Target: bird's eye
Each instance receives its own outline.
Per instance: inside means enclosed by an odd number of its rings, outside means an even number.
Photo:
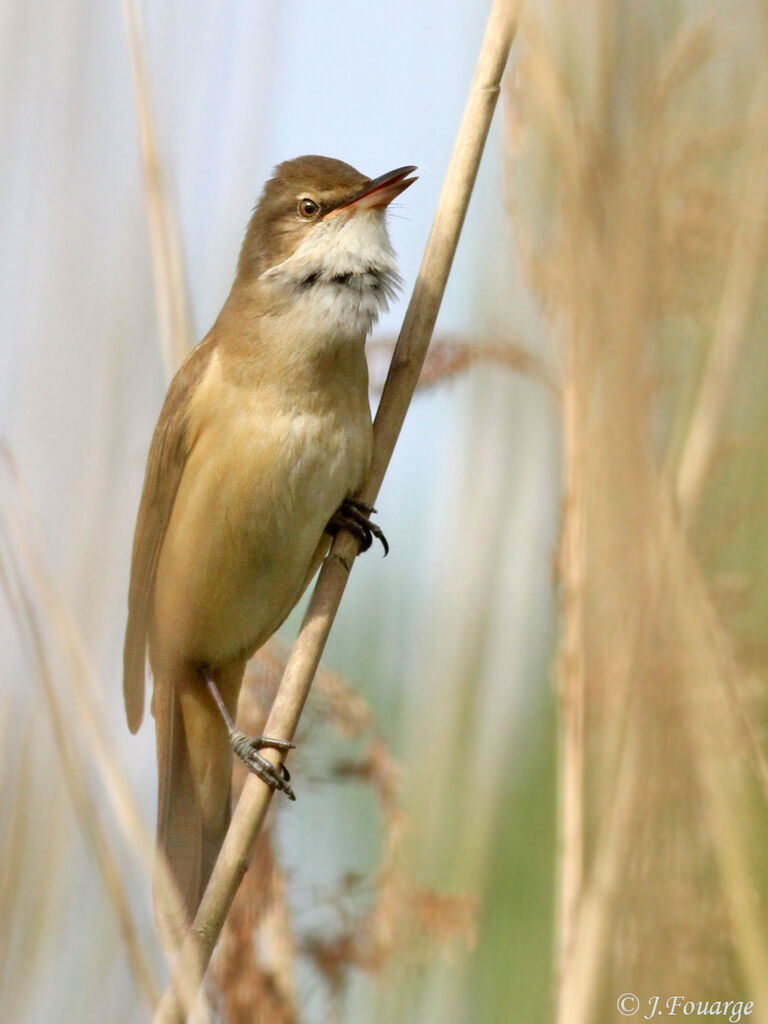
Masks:
[[[314,217],[319,209],[318,203],[309,198],[303,198],[299,201],[298,210],[301,217],[308,219]]]

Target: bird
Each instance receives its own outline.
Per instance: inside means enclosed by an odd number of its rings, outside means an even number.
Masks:
[[[309,155],[279,163],[264,186],[246,229],[231,290],[211,330],[190,353],[170,384],[151,442],[134,535],[124,647],[123,684],[127,724],[135,734],[143,718],[147,661],[153,682],[151,709],[155,720],[158,775],[157,856],[165,866],[153,874],[157,925],[168,946],[178,946],[198,907],[230,821],[233,754],[272,787],[295,799],[287,769],[277,770],[259,751],[292,747],[287,741],[244,735],[233,725],[246,662],[275,632],[298,601],[328,551],[332,537],[342,526],[355,532],[364,551],[376,536],[388,550],[382,531],[370,518],[374,510],[356,499],[370,466],[373,438],[364,342],[402,283],[385,219],[388,205],[415,181],[415,166],[404,166],[372,179],[338,159]]]

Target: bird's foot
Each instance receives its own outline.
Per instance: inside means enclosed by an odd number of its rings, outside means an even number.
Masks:
[[[296,800],[295,794],[290,784],[290,774],[285,766],[281,764],[279,772],[271,762],[260,754],[259,749],[270,748],[285,751],[295,748],[294,743],[262,736],[253,737],[233,728],[230,732],[230,741],[233,751],[252,773],[273,789],[284,792],[290,800]]]
[[[347,498],[333,514],[325,530],[334,535],[341,529],[347,529],[357,537],[360,543],[360,552],[366,552],[371,546],[374,538],[380,541],[384,549],[384,556],[389,553],[389,545],[383,532],[379,526],[371,521],[370,517],[376,510],[372,505],[352,498]]]

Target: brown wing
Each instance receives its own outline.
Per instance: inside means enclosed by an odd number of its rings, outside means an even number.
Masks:
[[[130,730],[135,733],[141,724],[144,704],[146,643],[153,605],[155,578],[159,555],[188,454],[186,423],[189,401],[206,368],[215,346],[215,339],[211,335],[188,356],[171,383],[151,444],[134,537],[128,603],[128,616],[124,646],[124,675],[123,684],[126,713]]]

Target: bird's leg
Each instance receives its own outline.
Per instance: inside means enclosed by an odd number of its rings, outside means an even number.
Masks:
[[[374,537],[380,541],[384,549],[384,556],[388,554],[389,546],[385,536],[380,527],[371,521],[370,516],[376,512],[375,508],[371,505],[353,498],[346,498],[332,516],[326,528],[326,532],[334,535],[341,529],[347,529],[360,540],[360,553],[367,551],[371,546]]]
[[[233,752],[240,758],[249,770],[273,789],[284,792],[289,799],[296,800],[295,795],[290,783],[290,774],[285,766],[281,764],[279,774],[271,762],[257,752],[265,747],[285,751],[292,749],[296,746],[291,742],[263,736],[251,737],[236,728],[217,686],[209,669],[204,668],[202,673],[209,691],[225,723]]]

